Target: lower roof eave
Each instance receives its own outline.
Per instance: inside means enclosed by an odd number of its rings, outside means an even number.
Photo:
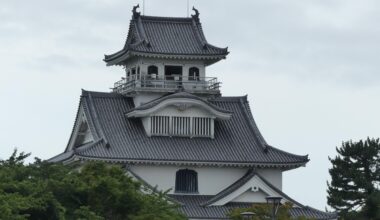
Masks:
[[[207,166],[230,167],[238,167],[261,168],[281,168],[287,170],[297,168],[306,165],[307,161],[302,162],[288,163],[267,163],[257,162],[259,163],[251,162],[233,162],[211,161],[193,161],[171,160],[153,160],[141,159],[119,158],[96,157],[79,155],[75,155],[76,158],[80,160],[92,160],[103,161],[112,163],[131,164],[135,165],[136,164],[141,164],[164,165],[177,165],[200,166]]]

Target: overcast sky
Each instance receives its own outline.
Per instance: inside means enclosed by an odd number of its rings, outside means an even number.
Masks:
[[[321,209],[326,206],[326,182],[329,177],[328,170],[330,166],[328,156],[335,156],[335,147],[350,139],[356,140],[380,136],[380,1],[358,0],[270,0],[254,1],[190,0],[190,6],[195,5],[200,11],[200,18],[209,43],[222,47],[228,46],[230,53],[226,59],[207,69],[207,76],[217,76],[222,83],[222,92],[224,96],[248,95],[255,119],[262,133],[269,144],[290,152],[303,155],[308,154],[311,160],[306,167],[286,172],[283,180],[285,193],[304,204]],[[34,156],[46,159],[64,151],[73,125],[82,87],[87,90],[106,91],[124,74],[120,67],[106,67],[102,55],[115,52],[122,48],[127,34],[132,5],[143,1],[109,0],[68,0],[62,1],[40,0],[0,0],[0,131],[0,158],[7,158],[16,146],[21,151],[32,152]],[[145,15],[186,16],[186,0],[145,0]]]

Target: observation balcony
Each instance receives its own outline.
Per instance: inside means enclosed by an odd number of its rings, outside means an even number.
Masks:
[[[140,76],[138,75],[134,75],[128,78],[123,78],[119,81],[114,84],[113,92],[118,93],[125,95],[131,95],[138,92],[161,92],[165,93],[170,92],[175,92],[179,90],[183,90],[190,93],[207,94],[220,94],[220,82],[217,81],[217,78],[211,77],[186,77],[173,75],[167,76],[146,75]]]

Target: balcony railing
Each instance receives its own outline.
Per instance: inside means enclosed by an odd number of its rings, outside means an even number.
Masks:
[[[124,94],[128,94],[139,91],[171,92],[174,92],[178,90],[182,89],[189,92],[196,93],[208,93],[215,94],[220,93],[220,82],[217,81],[217,78],[209,77],[199,77],[195,78],[178,76],[142,76],[134,75],[128,79],[124,78],[114,84],[113,92]]]

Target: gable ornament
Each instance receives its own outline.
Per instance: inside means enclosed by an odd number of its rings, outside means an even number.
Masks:
[[[191,107],[191,104],[184,103],[181,103],[177,104],[173,104],[177,109],[179,111],[184,111]]]

